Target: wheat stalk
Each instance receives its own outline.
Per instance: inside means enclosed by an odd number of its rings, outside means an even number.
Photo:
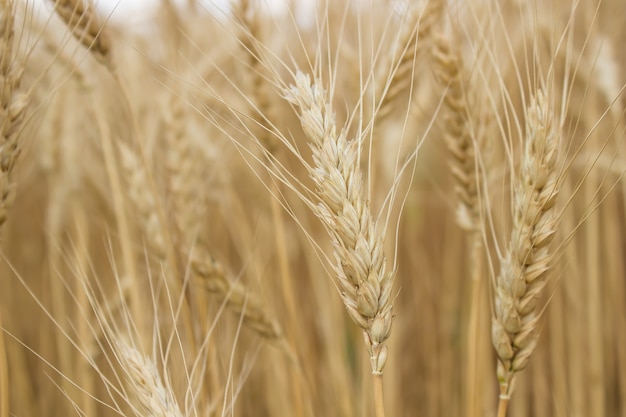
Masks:
[[[537,305],[546,284],[553,256],[548,246],[557,231],[559,216],[554,206],[558,192],[559,147],[559,137],[554,126],[548,102],[543,92],[539,90],[528,108],[526,124],[527,134],[521,169],[513,194],[513,225],[508,249],[495,284],[495,306],[492,324],[492,339],[499,359],[498,374],[501,390],[499,417],[506,415],[506,409],[512,390],[515,375],[526,367],[537,343],[539,313]]]
[[[337,132],[334,117],[326,93],[317,79],[312,85],[308,76],[298,71],[296,85],[284,90],[285,98],[296,106],[304,132],[310,141],[313,151],[314,166],[309,168],[309,173],[316,185],[320,204],[314,205],[316,213],[332,237],[337,262],[334,267],[342,299],[352,320],[364,331],[364,339],[370,355],[372,373],[375,377],[377,416],[382,415],[381,378],[387,357],[386,341],[391,333],[392,319],[392,287],[395,271],[386,269],[386,258],[383,252],[383,237],[377,230],[366,200],[363,195],[363,184],[359,164],[359,140],[347,140],[345,131]]]

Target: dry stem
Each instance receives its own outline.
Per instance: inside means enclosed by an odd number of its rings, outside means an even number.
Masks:
[[[7,353],[4,336],[4,328],[2,322],[2,317],[0,312],[0,417],[9,417],[9,383],[8,366]]]

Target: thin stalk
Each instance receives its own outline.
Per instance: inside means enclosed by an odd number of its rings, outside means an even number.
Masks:
[[[101,108],[94,107],[94,113],[101,140],[103,157],[107,174],[111,189],[111,198],[117,224],[121,252],[123,272],[121,276],[125,278],[129,278],[132,286],[130,308],[132,316],[139,329],[144,329],[144,320],[141,318],[145,316],[142,306],[141,297],[142,291],[138,283],[134,255],[130,233],[129,223],[126,215],[122,189],[122,185],[118,165],[113,148],[111,133],[105,116]]]
[[[2,325],[2,319],[0,314],[0,417],[9,417],[9,391],[8,384],[9,380],[8,371],[8,364],[6,346],[4,340],[4,329]]]
[[[479,384],[476,370],[481,368],[478,363],[479,359],[479,344],[481,339],[479,336],[478,314],[480,306],[482,263],[482,238],[479,231],[472,232],[472,244],[470,260],[471,276],[471,292],[469,317],[468,321],[466,371],[466,409],[468,417],[473,417],[477,416],[476,410],[477,406],[477,398],[476,391]]]
[[[374,388],[374,396],[376,417],[385,417],[384,406],[383,390],[382,377],[382,372],[377,374],[373,374]]]
[[[296,338],[297,327],[294,322],[294,318],[298,316],[295,301],[295,293],[293,288],[287,250],[287,243],[285,237],[285,231],[280,204],[277,198],[281,192],[279,184],[274,181],[272,183],[272,193],[274,196],[271,200],[271,209],[274,226],[279,269],[284,299],[288,310],[288,331],[286,335],[286,339],[289,346],[293,346]],[[304,399],[303,400],[301,379],[297,369],[290,367],[289,376],[291,382],[294,395],[295,405],[294,416],[305,416]]]
[[[508,385],[506,384],[502,384],[501,387],[501,392],[500,394],[498,408],[497,417],[506,417],[507,413],[508,404],[510,399],[510,397],[507,391],[508,391]]]

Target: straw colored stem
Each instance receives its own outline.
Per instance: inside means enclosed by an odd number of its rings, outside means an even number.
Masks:
[[[85,288],[90,285],[82,280],[88,280],[88,276],[84,272],[88,270],[89,254],[89,231],[86,214],[82,206],[75,202],[72,205],[72,216],[75,220],[74,233],[73,241],[75,245],[73,257],[73,264],[77,272],[77,278],[74,292],[77,296],[77,304],[79,309],[83,311],[89,311],[89,300],[86,292],[80,289]],[[84,391],[81,397],[81,410],[88,416],[92,416],[96,415],[95,404],[89,393],[94,392],[95,386],[93,375],[89,371],[91,370],[91,366],[87,360],[81,355],[77,355],[76,359],[76,369],[79,369],[78,375],[79,385]],[[79,339],[83,345],[82,348],[84,352],[88,352],[89,344],[93,336],[89,328],[89,323],[85,320],[81,320],[78,325],[78,329]]]
[[[477,415],[477,396],[478,378],[477,369],[482,369],[482,364],[478,362],[480,358],[479,351],[479,317],[481,289],[482,259],[483,248],[481,236],[479,232],[472,233],[472,250],[470,259],[471,267],[470,309],[468,323],[466,367],[466,408],[467,416],[474,417]]]
[[[271,198],[271,204],[272,218],[273,218],[276,242],[276,248],[280,273],[281,287],[283,291],[283,298],[286,302],[288,312],[286,342],[292,347],[296,339],[299,340],[297,333],[299,329],[295,322],[295,318],[299,316],[296,306],[295,294],[292,282],[287,251],[287,247],[284,224],[281,211],[282,209],[277,198]],[[289,376],[294,395],[295,405],[294,416],[305,416],[305,410],[302,389],[301,376],[296,368],[291,367],[289,371]],[[278,196],[280,192],[279,186],[276,182],[272,182],[273,195]]]
[[[4,329],[2,323],[2,318],[0,314],[0,417],[9,417],[9,384],[8,365],[7,352],[4,337]]]
[[[497,415],[497,417],[506,417],[509,400],[508,396],[504,394],[501,394],[499,401]],[[501,388],[505,391],[506,391],[506,388]]]
[[[382,374],[373,374],[374,392],[375,409],[376,417],[385,417],[383,389]]]
[[[94,111],[99,132],[102,144],[102,151],[105,163],[106,170],[111,189],[111,195],[117,226],[121,251],[123,270],[122,277],[130,279],[132,288],[130,292],[130,296],[131,304],[130,308],[133,318],[139,329],[143,329],[143,322],[142,317],[144,317],[141,300],[141,292],[137,279],[136,268],[128,220],[125,210],[122,189],[122,185],[114,151],[109,127],[101,108],[95,108]],[[100,102],[95,97],[95,103]]]

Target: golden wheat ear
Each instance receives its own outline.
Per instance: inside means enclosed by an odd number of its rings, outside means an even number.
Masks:
[[[376,416],[384,416],[382,401],[382,376],[387,357],[386,341],[390,336],[393,317],[392,308],[392,287],[395,271],[387,269],[386,260],[383,250],[383,238],[370,212],[367,200],[363,195],[363,183],[358,160],[360,142],[356,139],[348,140],[345,131],[338,132],[326,92],[318,80],[311,83],[310,78],[298,71],[295,85],[284,91],[285,97],[297,108],[303,131],[311,143],[314,163],[308,170],[317,188],[319,203],[312,206],[332,238],[336,260],[335,271],[342,299],[351,319],[364,331],[364,339],[370,355],[371,369],[374,376]]]
[[[481,215],[481,207],[489,205],[480,199],[486,195],[480,192],[484,179],[484,174],[479,162],[485,153],[487,124],[484,117],[486,105],[484,97],[484,89],[476,88],[476,81],[472,82],[470,69],[463,59],[461,52],[455,45],[451,34],[443,32],[435,37],[432,50],[434,75],[442,91],[443,99],[441,111],[442,125],[442,132],[448,149],[450,170],[453,182],[453,189],[456,196],[456,222],[467,234],[471,252],[468,257],[469,273],[465,274],[470,281],[470,306],[467,320],[466,357],[466,374],[465,383],[467,416],[480,415],[481,400],[475,391],[479,388],[478,376],[485,365],[479,351],[488,349],[488,340],[479,337],[481,301],[481,292],[482,284],[485,280],[483,269],[485,253],[483,238],[484,225]]]
[[[407,2],[405,11],[407,16],[402,20],[399,36],[394,40],[394,47],[399,53],[397,58],[390,54],[384,55],[378,65],[381,76],[377,77],[374,89],[377,98],[381,98],[375,118],[382,120],[391,114],[394,104],[399,96],[406,90],[410,88],[413,81],[414,71],[416,62],[420,59],[429,46],[434,29],[440,22],[445,9],[445,2],[441,0],[428,0],[422,5],[416,6],[414,2]]]
[[[507,404],[513,389],[514,376],[527,366],[538,340],[539,300],[546,285],[554,254],[549,245],[557,230],[559,216],[555,207],[556,198],[558,194],[560,161],[559,143],[560,139],[546,95],[539,89],[527,110],[526,119],[526,140],[521,167],[513,193],[513,224],[507,253],[502,261],[500,272],[495,283],[495,304],[492,323],[492,336],[498,359],[498,374],[501,390],[499,417],[505,416]]]
[[[103,64],[112,68],[111,49],[111,42],[108,34],[105,29],[105,26],[96,13],[93,3],[89,0],[49,0],[53,1],[54,9],[57,14],[64,22],[74,37],[78,41],[93,54],[94,57]]]
[[[13,1],[0,1],[0,73],[2,80],[0,95],[0,106],[2,113],[2,118],[0,122],[0,228],[5,224],[8,211],[15,197],[14,169],[20,153],[20,135],[26,107],[28,103],[28,96],[19,90],[23,72],[23,67],[16,58],[14,48],[15,44],[14,33],[14,16],[15,6]]]
[[[112,344],[116,354],[116,358],[123,370],[128,393],[130,394],[128,399],[134,410],[141,415],[160,417],[179,417],[183,416],[168,380],[161,377],[155,362],[150,358],[140,352],[137,347],[128,342],[118,335],[113,335]]]

